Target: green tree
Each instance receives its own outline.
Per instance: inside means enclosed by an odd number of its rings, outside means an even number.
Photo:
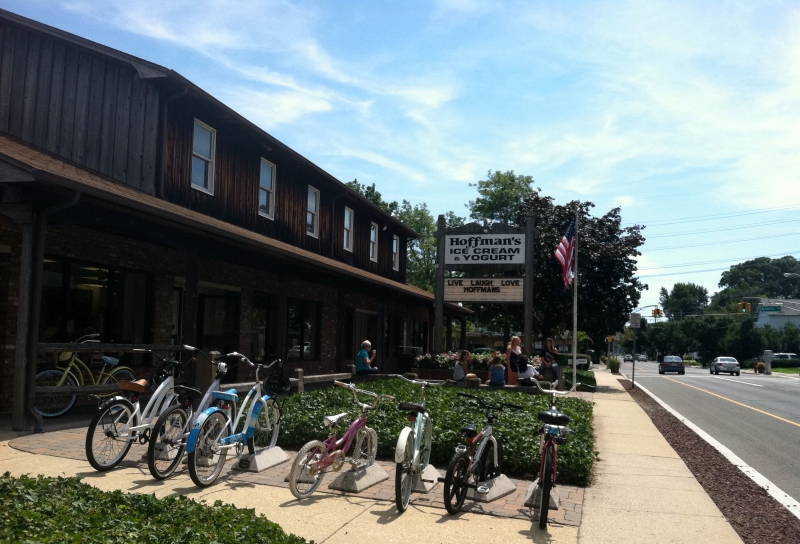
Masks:
[[[375,184],[368,186],[364,184],[360,184],[356,178],[352,181],[346,183],[347,186],[373,203],[390,213],[395,213],[398,211],[399,205],[396,201],[388,202],[384,201],[380,192],[376,188]]]
[[[735,356],[740,362],[758,356],[762,350],[762,340],[761,335],[755,327],[752,319],[744,319],[728,328],[728,330],[720,343],[720,347],[725,354]]]
[[[666,288],[662,287],[660,293],[660,303],[666,316],[670,319],[679,319],[686,315],[702,313],[703,309],[708,303],[708,292],[705,287],[691,283],[676,283],[670,292],[667,292]]]
[[[800,329],[792,323],[787,323],[782,330],[784,349],[787,351],[797,353],[800,349]]]
[[[710,307],[716,310],[730,310],[745,297],[792,298],[800,298],[800,278],[793,277],[787,278],[782,275],[787,272],[800,272],[800,263],[793,256],[786,256],[776,259],[762,257],[732,266],[728,271],[722,273],[719,284],[720,290],[712,298]]]
[[[487,179],[479,181],[475,184],[470,184],[470,187],[476,187],[479,195],[474,201],[469,201],[467,207],[470,211],[470,218],[477,220],[487,220],[507,224],[512,223],[516,220],[520,205],[523,201],[534,193],[532,185],[534,181],[531,176],[517,175],[513,171],[501,172],[488,170]]]
[[[405,199],[397,208],[396,215],[399,220],[419,234],[420,238],[408,241],[408,250],[406,279],[407,283],[428,291],[433,292],[435,287],[436,253],[437,249],[435,236],[436,230],[436,224],[426,204],[413,205]]]

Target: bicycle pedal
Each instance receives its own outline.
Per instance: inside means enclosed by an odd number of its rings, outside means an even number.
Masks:
[[[436,480],[428,479],[421,479],[422,482],[427,483],[436,483]]]
[[[479,494],[484,495],[489,493],[490,489],[488,486],[478,486],[475,491]]]

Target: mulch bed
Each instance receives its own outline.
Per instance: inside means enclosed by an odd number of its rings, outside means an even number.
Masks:
[[[800,543],[800,521],[714,448],[657,403],[650,396],[638,389],[631,389],[631,381],[620,379],[620,383],[645,411],[668,442],[679,455],[734,529],[745,543]]]

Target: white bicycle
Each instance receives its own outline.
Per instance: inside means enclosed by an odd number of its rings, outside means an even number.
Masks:
[[[99,471],[107,471],[118,465],[126,456],[135,440],[143,444],[148,442],[152,429],[160,415],[177,401],[174,389],[174,381],[184,363],[177,360],[166,360],[149,350],[138,349],[134,352],[149,352],[161,360],[162,364],[149,382],[155,391],[142,412],[140,408],[139,396],[145,392],[148,384],[147,380],[125,381],[117,383],[120,389],[129,393],[131,399],[116,395],[102,404],[89,425],[85,442],[86,456],[92,467]]]
[[[399,436],[395,450],[396,473],[395,484],[395,496],[397,509],[402,513],[407,509],[410,499],[410,495],[415,484],[422,476],[429,463],[432,443],[432,420],[425,406],[425,389],[430,386],[440,386],[447,382],[430,382],[419,380],[411,380],[401,375],[395,376],[408,382],[421,386],[420,399],[419,405],[401,401],[398,407],[402,411],[407,412],[411,425],[404,427]]]

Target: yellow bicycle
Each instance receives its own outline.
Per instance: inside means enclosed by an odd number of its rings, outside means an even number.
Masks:
[[[135,381],[136,377],[132,369],[125,366],[119,366],[119,359],[107,356],[102,356],[103,365],[97,378],[88,365],[79,359],[76,352],[61,352],[58,358],[58,363],[55,369],[50,369],[37,373],[35,386],[73,387],[80,385],[104,385],[115,384],[121,381]],[[53,418],[63,415],[73,407],[77,399],[77,394],[63,394],[57,393],[39,393],[35,394],[34,410],[43,417]],[[80,337],[75,343],[96,343],[99,334],[95,333]],[[115,392],[111,392],[97,396],[102,397],[111,396]]]

